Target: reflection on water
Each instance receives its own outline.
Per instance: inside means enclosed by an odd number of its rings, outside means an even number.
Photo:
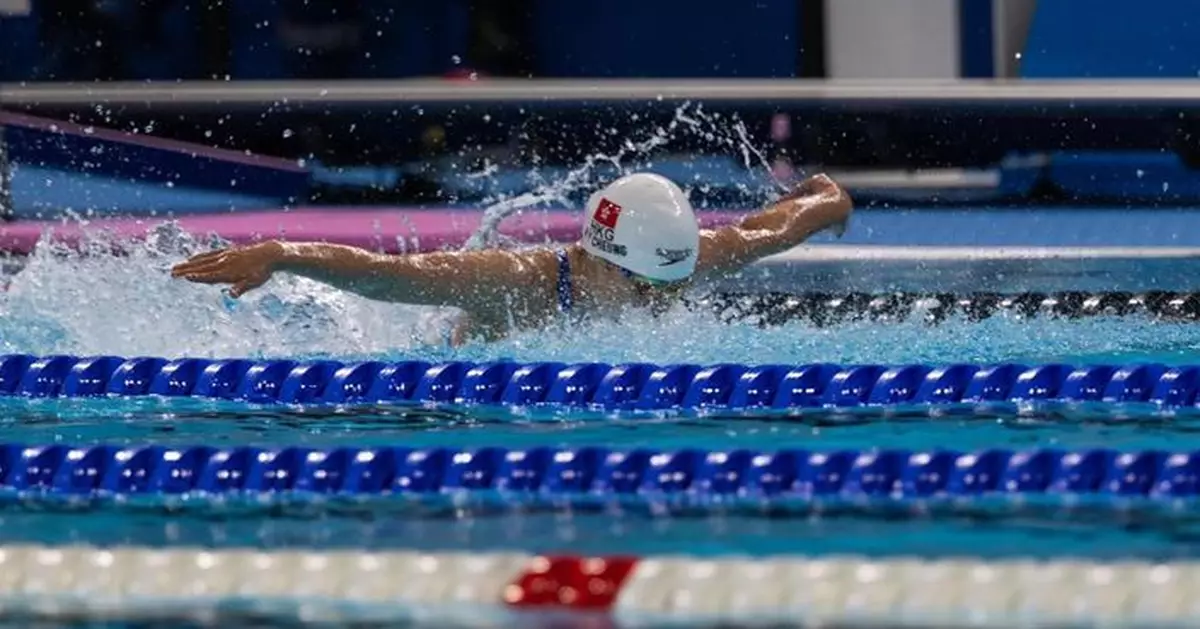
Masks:
[[[557,407],[512,409],[497,406],[435,407],[401,404],[349,407],[293,408],[211,400],[145,397],[124,399],[44,399],[0,398],[0,442],[35,444],[142,444],[281,447],[300,446],[321,448],[394,446],[472,448],[495,445],[511,448],[549,447],[684,448],[777,450],[786,448],[823,449],[887,447],[916,450],[1054,447],[1064,448],[1177,449],[1187,444],[1179,439],[1200,429],[1200,411],[1189,409],[1167,412],[1145,405],[1047,405],[1018,409],[954,407],[895,409],[803,409],[789,412],[745,411],[622,413]]]

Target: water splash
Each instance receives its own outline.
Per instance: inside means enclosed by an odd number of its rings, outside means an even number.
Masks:
[[[162,224],[145,243],[116,243],[113,237],[89,225],[86,207],[65,212],[68,219],[85,227],[88,237],[79,251],[57,246],[46,236],[0,298],[0,351],[219,356],[224,355],[325,355],[348,356],[393,355],[431,344],[440,345],[455,311],[373,302],[300,278],[281,276],[235,303],[223,298],[218,289],[172,280],[167,272],[171,264],[184,257],[222,244],[184,233],[173,223]],[[747,171],[758,169],[771,176],[764,155],[753,146],[743,123],[738,118],[706,113],[702,107],[684,103],[666,126],[655,126],[626,140],[614,155],[592,154],[564,177],[545,181],[535,169],[528,174],[533,190],[513,197],[492,199],[479,229],[471,236],[466,248],[508,245],[497,229],[504,219],[527,208],[554,203],[570,205],[572,195],[595,187],[602,179],[649,166],[656,155],[678,143],[699,141],[721,153],[741,155]],[[497,167],[486,163],[483,171],[468,176],[486,178],[494,175]],[[648,332],[656,325],[648,320],[643,323]]]
[[[197,356],[329,356],[341,358],[457,357],[484,360],[507,357],[521,360],[695,362],[805,362],[835,360],[849,363],[927,361],[1066,360],[1123,361],[1147,358],[1169,362],[1187,361],[1200,346],[1200,331],[1193,326],[1164,324],[1135,319],[1024,322],[998,318],[980,323],[952,322],[932,328],[919,323],[885,324],[859,323],[822,329],[799,323],[765,330],[749,325],[720,323],[709,314],[676,310],[657,320],[639,312],[577,328],[518,333],[501,342],[449,350],[440,341],[455,311],[370,301],[302,278],[278,276],[263,288],[231,303],[216,288],[172,280],[167,271],[179,259],[220,244],[185,232],[167,222],[142,243],[119,243],[94,228],[80,251],[57,246],[45,239],[0,296],[0,352]],[[528,193],[494,202],[467,247],[493,246],[499,242],[495,227],[512,214],[551,202],[568,204],[573,193],[594,188],[602,178],[651,165],[656,153],[685,138],[696,138],[740,155],[745,169],[768,174],[767,189],[785,189],[787,183],[774,179],[766,156],[753,145],[741,121],[705,113],[699,106],[683,105],[668,124],[627,140],[617,154],[589,156],[581,165],[556,181],[540,181],[535,170],[528,174],[536,189]],[[87,225],[87,220],[76,213],[74,221]],[[703,186],[703,180],[679,183]]]
[[[216,288],[193,285],[170,278],[169,266],[183,257],[211,247],[169,223],[155,231],[145,243],[122,243],[120,254],[112,253],[118,245],[102,234],[92,234],[79,251],[43,241],[0,297],[0,352],[222,356],[227,355],[364,355],[427,343],[440,311],[373,302],[336,291],[313,281],[287,276],[276,277],[266,290],[254,292],[233,303]]]
[[[420,357],[430,359],[492,360],[503,357],[519,360],[691,362],[802,363],[806,362],[881,363],[1022,360],[1029,361],[1120,362],[1151,360],[1177,363],[1191,361],[1200,346],[1200,328],[1190,324],[1170,324],[1135,318],[1024,321],[998,317],[977,323],[951,321],[932,327],[919,322],[889,323],[858,322],[821,329],[801,322],[763,330],[750,324],[722,324],[712,314],[676,308],[657,319],[639,311],[577,327],[522,332],[495,343],[449,349],[438,342],[454,311],[371,301],[308,280],[282,275],[234,303],[224,299],[218,288],[172,280],[166,270],[182,256],[209,248],[207,243],[167,225],[140,245],[126,245],[123,255],[112,254],[113,243],[96,235],[81,252],[43,244],[0,296],[0,352],[192,356],[333,357],[344,359]]]
[[[1115,364],[1136,362],[1195,363],[1195,353],[1200,347],[1200,328],[1190,323],[1166,323],[1138,317],[1068,319],[1023,319],[1001,315],[978,323],[954,318],[933,326],[918,320],[899,322],[857,321],[823,328],[801,321],[764,329],[748,323],[719,323],[708,312],[690,311],[680,307],[656,319],[636,309],[615,320],[599,320],[583,326],[518,333],[495,343],[462,348],[453,353],[455,360],[491,360],[499,356],[522,361],[605,362],[609,363],[710,364],[730,362],[752,364],[797,364],[827,362],[846,364],[895,364],[960,362],[982,364],[1010,361],[1034,363]],[[414,354],[432,359],[445,359],[451,355],[440,349],[416,349]]]
[[[743,165],[747,172],[758,172],[765,176],[766,186],[785,193],[790,187],[778,178],[761,149],[754,145],[743,121],[737,118],[707,113],[702,106],[685,103],[677,107],[670,122],[626,139],[616,154],[594,153],[584,158],[582,163],[557,180],[548,181],[541,178],[535,169],[528,174],[533,190],[506,198],[500,197],[487,199],[482,222],[464,246],[467,250],[509,245],[499,233],[499,226],[504,220],[527,210],[556,204],[570,207],[574,195],[595,189],[602,181],[651,167],[656,153],[673,145],[696,139],[720,152],[734,151],[742,157]],[[470,178],[485,178],[498,172],[496,166],[488,162],[480,172],[466,175]],[[760,189],[751,190],[745,182],[738,184],[740,191],[748,196],[759,196],[765,192]],[[704,186],[704,181],[679,181],[681,187]]]

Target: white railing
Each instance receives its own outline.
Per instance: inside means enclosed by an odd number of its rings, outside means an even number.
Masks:
[[[757,79],[703,80],[623,79],[553,80],[493,79],[474,81],[453,81],[436,79],[368,81],[199,81],[132,83],[44,84],[0,84],[0,104],[14,105],[149,104],[157,106],[191,106],[215,104],[398,103],[584,101],[653,101],[657,100],[734,101],[863,101],[874,102],[933,101],[941,103],[1067,102],[1094,101],[1111,103],[1154,102],[1200,104],[1200,82],[1192,80],[923,81],[901,80],[847,81]]]

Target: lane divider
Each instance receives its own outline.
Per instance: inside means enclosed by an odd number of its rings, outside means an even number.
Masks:
[[[147,495],[284,495],[296,501],[325,495],[418,497],[468,493],[497,497],[506,504],[591,505],[623,501],[646,504],[680,500],[703,507],[741,501],[756,505],[836,499],[925,499],[994,496],[1095,496],[1109,502],[1132,498],[1147,498],[1174,506],[1200,496],[1200,452],[1085,450],[977,451],[850,450],[822,452],[783,450],[777,452],[582,448],[577,449],[484,447],[471,449],[355,448],[315,449],[296,447],[282,449],[148,446],[127,449],[111,445],[30,447],[0,444],[0,488],[20,492],[24,500],[37,494],[69,497]]]
[[[30,612],[42,617],[136,618],[162,616],[164,609],[193,614],[235,611],[322,623],[411,620],[416,617],[449,622],[522,622],[528,612],[582,612],[604,615],[622,626],[669,621],[697,624],[862,626],[919,627],[969,625],[977,627],[1046,626],[1194,626],[1200,618],[1193,594],[1200,581],[1200,563],[1185,561],[1162,563],[1147,562],[927,560],[912,558],[876,560],[854,556],[810,557],[599,557],[513,553],[446,553],[167,548],[3,546],[0,557],[0,612]]]
[[[939,323],[955,317],[975,323],[995,316],[1006,316],[1024,319],[1037,318],[1071,318],[1110,316],[1143,316],[1176,321],[1200,321],[1200,294],[1167,291],[1090,293],[1077,291],[1051,293],[928,293],[906,292],[876,293],[855,292],[845,293],[717,293],[688,298],[685,303],[692,311],[709,310],[726,322],[744,322],[767,326],[798,322],[821,326],[863,320],[879,322],[894,322],[912,320]]]
[[[324,405],[400,402],[439,404],[594,407],[614,411],[649,411],[671,409],[773,409],[777,410],[945,405],[986,405],[1048,402],[1147,404],[1171,408],[1195,407],[1200,386],[1200,366],[1168,366],[1155,364],[1075,366],[1063,364],[836,365],[823,363],[802,365],[680,364],[675,365],[538,362],[361,362],[227,359],[2,355],[0,359],[0,396],[49,397],[141,396],[148,395],[242,400],[259,404]]]

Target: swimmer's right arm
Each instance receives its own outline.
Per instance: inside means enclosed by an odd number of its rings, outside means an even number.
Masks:
[[[503,297],[504,293],[527,282],[529,274],[523,271],[524,261],[510,252],[496,250],[395,255],[380,254],[349,246],[320,243],[287,243],[271,241],[200,254],[174,267],[171,275],[199,283],[231,285],[230,295],[236,297],[263,284],[276,272],[286,272],[316,280],[371,299],[421,305],[452,306],[470,309]]]

